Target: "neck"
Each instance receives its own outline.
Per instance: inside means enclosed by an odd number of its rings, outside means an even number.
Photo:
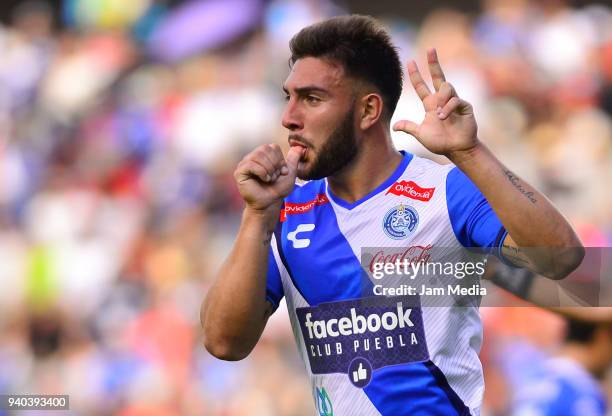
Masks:
[[[379,132],[363,138],[358,152],[354,160],[339,172],[328,178],[328,183],[331,190],[338,197],[350,203],[354,202],[364,197],[382,183],[396,170],[403,157],[393,146],[388,129],[381,128]]]
[[[560,350],[559,356],[570,359],[575,362],[576,362],[583,368],[598,379],[601,375],[601,366],[597,360],[598,355],[596,351],[592,351],[589,347],[576,344],[567,344]]]

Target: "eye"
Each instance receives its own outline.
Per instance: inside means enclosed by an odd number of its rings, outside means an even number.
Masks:
[[[320,102],[322,100],[318,97],[313,95],[309,95],[305,97],[305,101],[311,104],[316,104]]]
[[[290,95],[286,94],[284,97],[285,102],[286,101],[289,101],[290,99]]]

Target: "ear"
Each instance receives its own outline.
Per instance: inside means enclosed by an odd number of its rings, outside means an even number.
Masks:
[[[382,114],[383,108],[383,103],[382,98],[379,94],[375,93],[371,93],[364,96],[360,99],[360,117],[359,121],[361,130],[366,130],[376,123],[380,118]]]

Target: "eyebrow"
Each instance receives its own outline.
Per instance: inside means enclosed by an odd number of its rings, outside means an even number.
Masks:
[[[321,87],[314,85],[307,85],[309,86],[299,87],[294,89],[297,94],[300,95],[306,95],[313,92],[316,92],[328,95],[330,95],[329,91]],[[288,94],[289,92],[285,85],[283,85],[282,88],[283,91]]]

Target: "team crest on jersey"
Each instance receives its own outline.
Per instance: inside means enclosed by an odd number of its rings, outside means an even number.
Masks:
[[[419,220],[418,214],[415,209],[407,205],[401,204],[389,210],[385,215],[383,219],[383,228],[386,234],[391,238],[397,240],[405,239],[416,230]]]

